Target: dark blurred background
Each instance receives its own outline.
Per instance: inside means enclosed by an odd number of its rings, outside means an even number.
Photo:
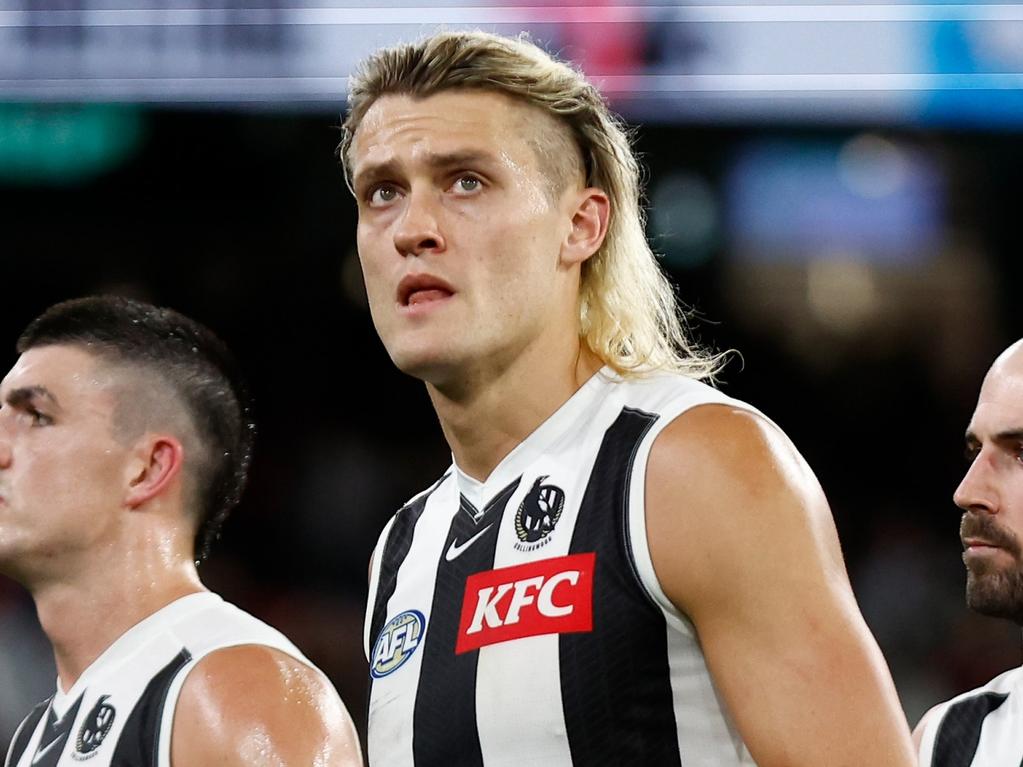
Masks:
[[[0,2],[0,328],[4,370],[14,362],[13,340],[28,321],[54,301],[90,293],[119,292],[174,307],[212,326],[241,357],[258,401],[259,441],[250,488],[201,573],[211,588],[283,630],[332,677],[362,728],[366,675],[361,638],[367,562],[377,534],[396,507],[444,471],[451,460],[422,386],[393,370],[368,317],[354,242],[355,211],[333,156],[347,76],[355,62],[378,45],[462,25],[512,33],[527,29],[546,47],[580,63],[637,129],[637,145],[649,169],[650,237],[695,317],[694,332],[707,345],[741,352],[723,374],[721,388],[758,406],[787,431],[818,474],[830,498],[859,604],[888,659],[911,724],[933,704],[1021,662],[1019,628],[967,613],[953,492],[964,470],[962,439],[984,373],[997,352],[1023,334],[1018,186],[1023,173],[1023,7],[985,4],[793,5],[571,3],[458,7],[460,3],[206,3]],[[32,704],[52,693],[56,672],[29,598],[18,586],[0,579],[0,747]]]

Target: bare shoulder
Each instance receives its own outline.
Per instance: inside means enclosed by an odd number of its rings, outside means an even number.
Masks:
[[[763,767],[878,764],[908,766],[914,763],[909,731],[885,662],[860,614],[848,580],[832,516],[820,484],[790,441],[775,425],[756,413],[725,405],[704,405],[683,414],[661,432],[651,451],[645,481],[649,549],[656,576],[666,596],[692,620],[710,673],[756,763]]]
[[[265,765],[335,765],[349,767],[362,764],[357,734],[348,713],[333,687],[323,674],[285,653],[263,645],[243,645],[215,651],[201,660],[185,680],[177,706],[172,737],[171,760],[174,766],[201,764],[260,766]]]
[[[712,486],[715,492],[723,490],[714,480],[729,479],[724,489],[733,488],[746,492],[771,489],[780,481],[798,482],[807,480],[808,469],[790,441],[779,429],[761,415],[738,406],[717,403],[698,406],[678,416],[659,436],[651,453],[650,472],[665,473],[668,477],[682,474],[697,493]]]
[[[689,612],[698,611],[701,603],[734,594],[746,579],[763,576],[770,563],[789,563],[812,558],[827,572],[843,581],[846,577],[831,514],[817,479],[789,439],[771,422],[754,412],[729,404],[702,405],[679,416],[658,437],[651,451],[646,477],[647,523],[655,566],[675,604]],[[752,567],[749,558],[759,553],[771,552],[770,560],[760,556],[762,568]]]

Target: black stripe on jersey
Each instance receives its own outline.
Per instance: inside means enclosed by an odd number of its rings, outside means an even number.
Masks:
[[[159,767],[159,750],[161,723],[169,689],[175,677],[192,658],[187,649],[183,650],[151,679],[127,719],[117,743],[110,765],[114,767]]]
[[[427,621],[420,680],[417,689],[413,721],[413,752],[415,767],[482,767],[483,763],[476,718],[476,680],[479,650],[475,650],[456,655],[455,650],[466,582],[469,575],[493,569],[499,524],[509,499],[518,485],[521,477],[503,489],[489,502],[476,523],[468,514],[455,513],[438,564],[433,601]],[[466,541],[474,535],[480,535],[479,539],[449,561],[447,554],[453,544]],[[438,690],[446,691],[444,697],[438,697]]]
[[[52,698],[41,706],[45,707],[47,720],[42,729],[31,763],[35,767],[55,767],[64,751],[73,725],[78,714],[84,693],[58,718],[52,707]],[[19,751],[24,752],[39,717],[35,717],[35,721],[28,734],[28,738]]]
[[[369,646],[371,652],[386,619],[387,605],[396,588],[398,570],[408,554],[411,546],[415,527],[424,510],[428,499],[450,474],[445,474],[440,480],[396,513],[395,519],[381,553],[381,563],[374,606],[370,625]]]
[[[84,691],[71,707],[58,719],[52,708],[49,710],[47,723],[43,729],[35,754],[32,760],[32,767],[56,767],[65,749],[80,708],[84,694]]]
[[[571,553],[596,552],[593,592],[593,632],[560,635],[561,688],[566,728],[573,763],[589,767],[648,764],[669,767],[681,765],[668,662],[667,629],[663,615],[650,600],[639,581],[629,547],[628,524],[629,487],[636,455],[643,438],[659,416],[625,407],[604,435],[580,508],[571,544]]]
[[[961,700],[949,707],[942,719],[936,734],[931,763],[932,767],[969,767],[975,755],[980,740],[981,730],[984,719],[1007,699],[1008,695],[989,692]]]
[[[43,729],[35,754],[32,759],[32,767],[56,767],[66,747],[73,726],[82,702],[84,691],[75,702],[59,719],[51,707],[49,711],[46,725]]]
[[[16,732],[5,762],[5,767],[11,767],[17,764],[26,749],[39,722],[48,709],[52,698],[50,698],[37,705],[24,719]]]

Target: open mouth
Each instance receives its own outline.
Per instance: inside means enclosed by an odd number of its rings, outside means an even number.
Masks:
[[[407,306],[414,306],[420,304],[443,299],[450,296],[450,292],[439,289],[428,289],[416,291],[410,294],[405,304]]]
[[[399,284],[397,297],[399,305],[403,307],[413,307],[449,298],[455,291],[444,281],[431,275],[419,274],[405,276]]]

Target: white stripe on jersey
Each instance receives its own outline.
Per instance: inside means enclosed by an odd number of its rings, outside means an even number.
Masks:
[[[630,488],[629,525],[633,556],[643,587],[661,610],[667,623],[668,653],[680,751],[686,767],[716,767],[723,764],[754,765],[753,760],[718,695],[700,649],[695,629],[688,617],[679,611],[666,595],[655,573],[646,532],[645,502],[646,468],[651,449],[657,437],[677,417],[693,407],[708,404],[725,404],[762,414],[754,408],[714,390],[698,389],[688,396],[650,403],[660,416],[644,440],[637,455]]]
[[[485,646],[480,649],[477,670],[477,723],[483,760],[487,767],[541,767],[571,763],[564,725],[558,634],[548,634]],[[564,532],[560,535],[551,535],[543,551],[546,558],[568,555],[571,538],[567,533],[574,529],[581,499],[591,470],[594,455],[587,455],[580,443],[565,449],[566,460],[545,464],[546,483],[560,487],[574,503],[567,503],[557,524]],[[499,531],[493,568],[498,569],[528,563],[534,559],[534,553],[516,549],[517,536],[515,526],[505,524]],[[522,481],[505,508],[515,512],[531,488],[533,483]],[[529,702],[516,710],[516,727],[509,727],[506,720],[507,712],[503,701]],[[492,690],[501,690],[500,697],[493,695]]]
[[[420,647],[397,672],[373,680],[369,703],[369,717],[377,710],[386,709],[389,716],[377,718],[378,726],[368,739],[368,758],[371,763],[402,765],[413,765],[413,720],[416,696],[401,696],[406,677],[415,677],[417,687],[423,654],[421,647],[430,633],[430,617],[428,607],[433,602],[436,562],[443,555],[444,535],[429,535],[432,526],[436,524],[447,526],[446,516],[459,506],[458,490],[450,474],[426,499],[426,506],[413,532],[412,548],[423,550],[423,557],[406,557],[399,569],[398,580],[421,585],[414,601],[401,603],[426,614],[425,631],[419,642]],[[379,545],[374,555],[374,570],[378,579],[384,553]],[[377,637],[369,637],[367,656],[372,667]],[[385,621],[406,609],[393,607],[393,595],[385,615]],[[395,517],[385,530],[391,531],[397,521]],[[378,584],[373,582],[371,589],[375,595]],[[367,618],[367,637],[370,629]],[[372,616],[373,601],[369,608]]]

